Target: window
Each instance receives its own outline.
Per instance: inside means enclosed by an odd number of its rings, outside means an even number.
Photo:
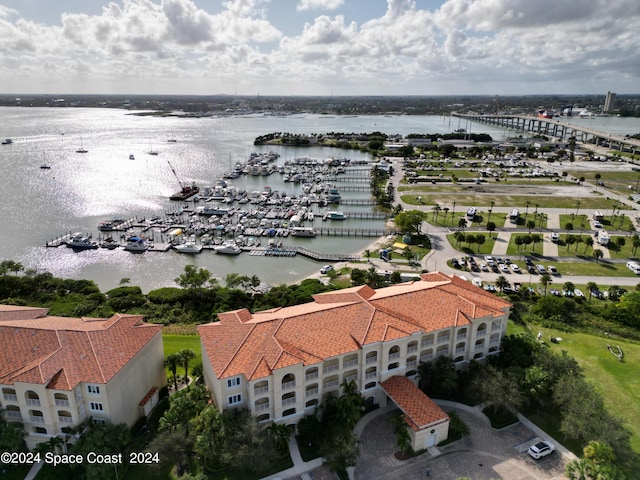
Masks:
[[[96,395],[100,394],[100,387],[95,385],[87,385],[87,387],[88,393]]]
[[[240,386],[241,381],[240,377],[236,377],[227,380],[227,387],[230,388],[235,388]]]
[[[90,409],[93,411],[103,411],[103,407],[102,403],[92,402],[90,404]]]
[[[234,405],[242,402],[242,396],[241,394],[237,394],[228,397],[228,404],[230,405]]]

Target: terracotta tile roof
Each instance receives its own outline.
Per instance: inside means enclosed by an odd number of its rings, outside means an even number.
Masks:
[[[269,310],[252,314],[246,309],[218,314],[219,321],[198,327],[201,341],[217,377],[222,378],[243,374],[248,379],[256,379],[269,375],[273,369],[300,363],[306,365],[320,362],[328,358],[361,349],[363,345],[402,338],[415,333],[434,331],[449,327],[468,324],[476,318],[504,316],[510,307],[509,303],[457,277],[436,273],[422,275],[422,281],[400,284],[376,290],[363,286],[315,295],[312,303]]]
[[[393,376],[381,383],[381,386],[389,396],[404,413],[406,422],[415,432],[449,420],[448,415],[406,377],[400,376]]]
[[[52,389],[71,390],[80,382],[106,383],[145,345],[162,330],[160,325],[144,324],[142,316],[130,315],[115,315],[109,319],[67,318],[42,316],[43,309],[30,309],[22,308],[20,312],[10,311],[7,319],[7,309],[0,309],[0,383],[11,384],[18,381],[30,383],[43,384]]]

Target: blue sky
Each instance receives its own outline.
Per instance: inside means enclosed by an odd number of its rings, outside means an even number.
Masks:
[[[640,27],[640,2],[636,0],[349,0],[59,0],[0,0],[0,93],[236,94],[253,95],[436,95],[464,94],[509,95],[559,93],[640,93],[640,51],[636,37]]]

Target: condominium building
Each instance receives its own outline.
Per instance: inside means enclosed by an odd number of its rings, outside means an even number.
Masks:
[[[354,381],[367,403],[384,406],[403,385],[389,379],[398,376],[408,378],[415,386],[419,362],[427,362],[444,355],[450,356],[460,368],[473,359],[480,360],[499,351],[501,340],[505,333],[511,304],[456,276],[436,272],[422,275],[420,280],[377,289],[361,286],[315,295],[312,303],[252,313],[245,309],[218,314],[219,321],[198,327],[201,338],[205,382],[212,393],[216,405],[222,410],[235,407],[246,407],[261,421],[272,420],[279,423],[294,424],[315,407],[328,392],[340,394],[340,383]],[[438,424],[444,417],[429,413],[415,424],[425,425]]]
[[[6,420],[20,424],[26,433],[25,442],[32,448],[54,436],[63,436],[63,427],[73,427],[91,416],[94,422],[125,423],[130,426],[158,402],[159,388],[165,385],[164,356],[160,325],[145,324],[141,316],[116,314],[109,319],[50,317],[46,308],[36,308],[0,305],[0,400]]]

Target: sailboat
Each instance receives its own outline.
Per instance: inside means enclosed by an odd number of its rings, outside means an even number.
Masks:
[[[88,151],[88,150],[84,148],[82,138],[82,136],[80,136],[81,146],[76,151],[76,153],[87,153]]]
[[[154,156],[158,155],[158,152],[154,150],[153,150],[152,146],[151,146],[149,151],[147,152],[149,155],[153,155]]]

